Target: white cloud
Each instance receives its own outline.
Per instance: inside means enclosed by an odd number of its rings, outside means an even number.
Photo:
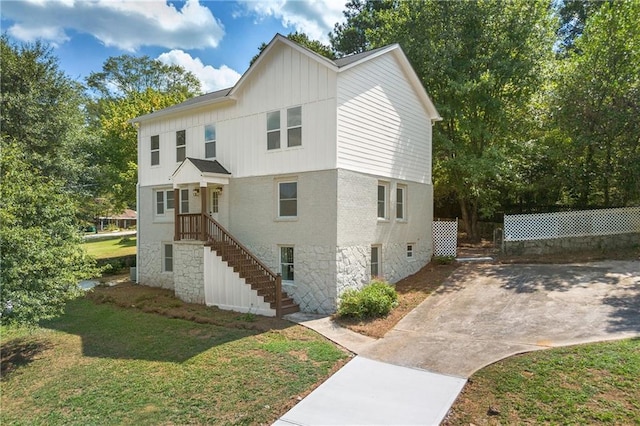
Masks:
[[[271,17],[281,20],[282,25],[293,30],[307,34],[311,39],[315,39],[325,43],[329,42],[328,33],[333,29],[335,24],[344,21],[344,17],[342,13],[345,8],[346,0],[261,0],[259,1],[248,1],[242,3],[248,12],[256,14],[258,18]]]
[[[57,1],[34,0],[30,1],[12,1],[2,2],[2,16],[15,22],[8,29],[8,33],[15,38],[24,41],[33,41],[39,37],[57,46],[69,40],[68,30],[92,35],[107,46],[114,46],[124,50],[133,52],[142,46],[159,46],[169,48],[196,48],[217,47],[224,34],[224,26],[210,11],[197,0],[188,0],[179,11],[174,5],[158,0],[135,1],[121,0],[67,0]]]
[[[185,70],[190,71],[200,80],[204,93],[231,87],[238,81],[241,76],[238,72],[224,65],[219,68],[215,68],[210,65],[204,65],[199,58],[194,58],[189,54],[181,50],[173,50],[162,54],[158,58],[161,62],[171,65],[181,65]]]

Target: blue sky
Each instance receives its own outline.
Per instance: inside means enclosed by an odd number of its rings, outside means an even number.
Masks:
[[[61,68],[72,78],[82,81],[91,71],[100,71],[105,60],[110,56],[126,54],[151,56],[167,63],[179,64],[195,74],[201,81],[204,92],[232,86],[247,68],[250,60],[257,52],[260,43],[270,41],[277,32],[287,34],[297,30],[328,44],[328,35],[335,23],[343,19],[342,11],[347,0],[281,0],[235,1],[91,0],[4,0],[0,6],[1,28],[15,42],[31,42],[39,39],[49,43],[59,59]]]

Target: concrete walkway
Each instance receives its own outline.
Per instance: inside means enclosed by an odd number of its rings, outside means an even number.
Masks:
[[[359,424],[412,425],[436,425],[440,423],[471,374],[489,364],[518,353],[558,346],[640,336],[640,261],[610,261],[578,265],[498,265],[470,264],[459,268],[450,280],[396,325],[383,339],[373,340],[336,326],[327,318],[298,316],[291,319],[317,331],[359,355],[278,420],[277,425]]]

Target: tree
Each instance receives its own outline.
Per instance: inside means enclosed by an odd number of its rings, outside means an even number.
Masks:
[[[75,216],[74,198],[65,187],[65,182],[57,178],[45,176],[38,170],[32,167],[22,145],[3,136],[0,163],[2,182],[0,189],[0,286],[0,321],[4,324],[16,323],[29,324],[58,315],[62,312],[67,301],[81,294],[78,281],[96,275],[94,263],[83,250]]]
[[[575,48],[566,58],[559,60],[558,73],[555,80],[553,118],[558,130],[558,138],[564,142],[565,154],[562,165],[566,171],[563,182],[570,202],[578,207],[599,206],[607,207],[634,204],[640,201],[640,115],[640,3],[632,1],[603,3],[587,20],[581,36],[575,40]]]
[[[63,179],[68,187],[73,187],[79,191],[86,183],[86,158],[81,152],[90,139],[90,135],[86,131],[82,107],[84,103],[83,91],[80,85],[67,77],[59,68],[58,61],[48,46],[40,42],[18,46],[11,44],[5,34],[0,39],[0,71],[2,75],[0,82],[0,95],[2,112],[0,119],[0,135],[19,144],[25,156],[25,161],[45,175]]]
[[[335,59],[335,54],[330,46],[325,45],[320,42],[316,40],[309,39],[307,35],[303,33],[294,32],[287,35],[286,37],[290,40],[295,42],[319,54],[320,55],[330,59]],[[251,59],[250,64],[251,66],[256,61],[264,49],[268,46],[266,43],[262,43],[259,47],[259,52]]]
[[[147,56],[137,57],[123,55],[109,58],[105,61],[102,71],[91,73],[87,78],[87,84],[97,98],[90,102],[87,109],[91,126],[100,138],[94,149],[94,163],[99,171],[98,186],[95,196],[109,201],[114,210],[122,210],[127,207],[136,208],[137,160],[137,131],[129,122],[132,118],[174,105],[200,93],[200,84],[196,76],[177,65],[166,65]]]
[[[444,119],[434,130],[434,174],[436,198],[454,196],[458,201],[463,221],[471,240],[479,240],[478,217],[491,215],[500,204],[500,188],[508,187],[517,175],[509,163],[512,153],[523,141],[515,139],[512,131],[523,124],[521,110],[526,108],[541,81],[541,68],[550,56],[553,40],[551,15],[546,2],[441,2],[437,1],[368,3],[357,2],[361,14],[348,15],[345,26],[337,26],[331,38],[334,49],[346,53],[355,53],[364,47],[373,48],[399,42]],[[364,34],[365,44],[349,44],[353,34]],[[352,51],[345,51],[344,46],[351,46]]]

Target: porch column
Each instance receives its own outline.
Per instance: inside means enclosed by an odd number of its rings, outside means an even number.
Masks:
[[[179,192],[179,188],[174,188],[174,241],[180,241],[180,232],[179,211],[180,205]]]
[[[207,241],[207,234],[206,229],[208,226],[208,221],[206,220],[207,210],[207,201],[208,186],[200,186],[201,210],[201,232],[200,241]]]

